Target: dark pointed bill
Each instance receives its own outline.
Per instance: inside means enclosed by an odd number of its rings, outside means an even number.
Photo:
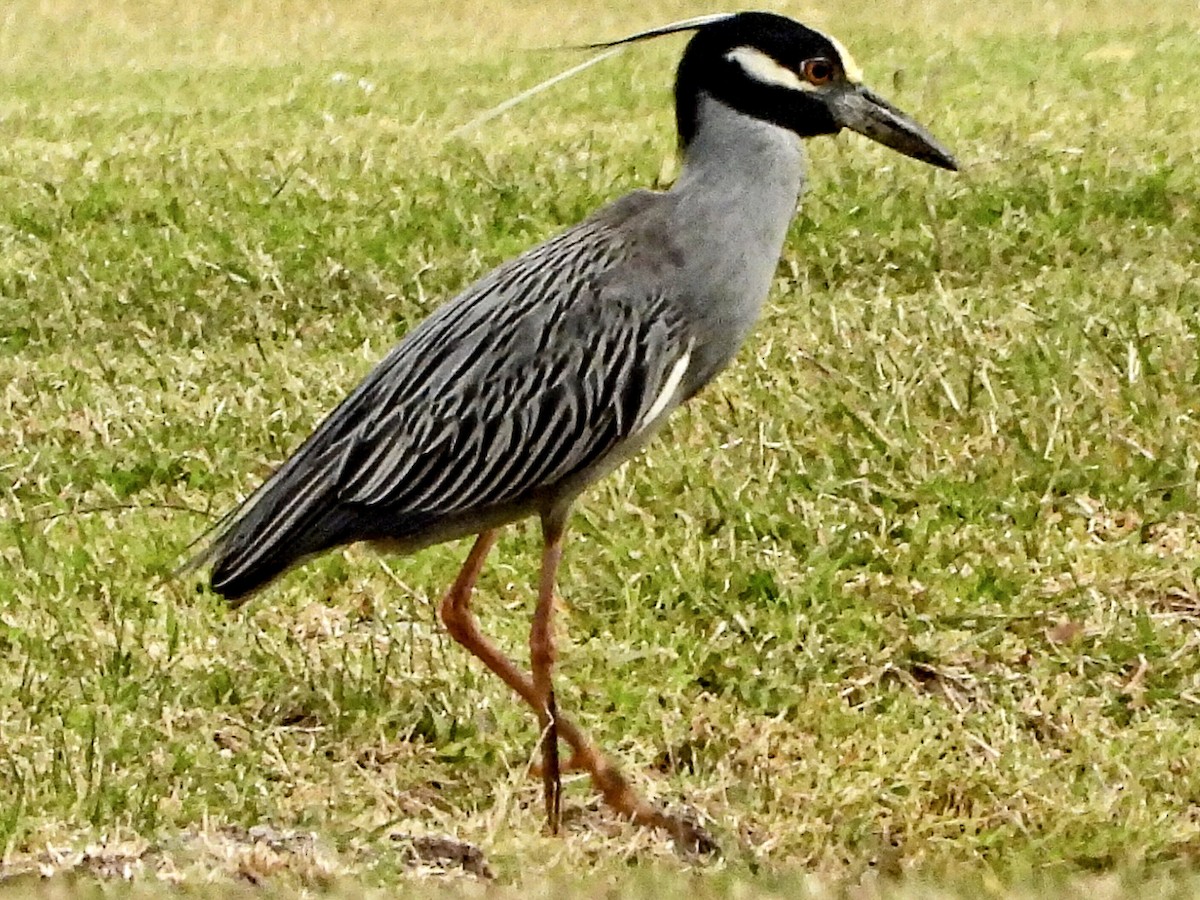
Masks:
[[[952,154],[935,139],[926,129],[904,113],[865,87],[852,85],[830,97],[830,107],[838,123],[905,155],[948,170],[957,171],[958,165]]]

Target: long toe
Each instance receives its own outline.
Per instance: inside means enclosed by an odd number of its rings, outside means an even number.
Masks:
[[[657,825],[671,835],[675,845],[676,852],[684,856],[699,856],[720,857],[722,853],[719,844],[707,829],[700,823],[698,814],[693,810],[660,811]]]

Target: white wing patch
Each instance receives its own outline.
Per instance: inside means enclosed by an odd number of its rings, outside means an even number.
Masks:
[[[674,398],[690,361],[691,344],[688,348],[676,362],[672,368],[659,394],[636,427],[635,432],[640,432],[655,422]]]
[[[758,49],[748,46],[740,46],[728,52],[726,58],[737,63],[753,78],[766,84],[784,87],[795,90],[810,91],[814,90],[813,86],[801,80],[797,74],[779,63],[769,55]]]

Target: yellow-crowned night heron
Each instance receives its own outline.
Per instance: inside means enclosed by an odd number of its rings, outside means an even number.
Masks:
[[[837,41],[780,15],[747,12],[692,20],[634,35],[606,46],[694,29],[678,69],[674,99],[684,167],[676,184],[667,192],[637,191],[618,200],[581,223],[499,267],[439,309],[401,341],[275,473],[222,523],[200,562],[212,561],[212,589],[237,603],[306,556],[363,540],[404,552],[468,535],[479,535],[440,610],[448,632],[531,705],[543,726],[542,767],[550,827],[558,829],[560,737],[613,809],[636,822],[665,828],[684,844],[704,844],[698,829],[647,804],[570,719],[556,711],[551,681],[553,592],[569,508],[582,489],[646,445],[674,409],[694,395],[728,364],[758,317],[805,179],[801,139],[851,129],[912,157],[951,170],[955,160],[921,126],[862,86],[857,66]],[[531,674],[526,674],[484,637],[470,608],[471,592],[498,529],[505,524],[536,513],[541,519],[545,543],[530,640]]]

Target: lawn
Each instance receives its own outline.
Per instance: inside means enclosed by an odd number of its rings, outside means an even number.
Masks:
[[[461,137],[453,128],[582,57],[545,48],[607,38],[712,9],[679,2],[417,4],[411,0],[196,0],[8,0],[0,14],[0,829],[0,874],[14,893],[123,881],[152,894],[159,878],[178,884],[424,892],[433,882],[471,893],[556,897],[570,879],[581,896],[979,896],[1188,896],[1200,889],[1200,210],[1200,35],[1195,2],[1046,4],[1020,0],[985,11],[942,0],[771,6],[837,34],[874,86],[929,127],[959,155],[961,174],[939,172],[850,135],[810,143],[810,189],[792,229],[766,314],[735,365],[676,417],[648,452],[587,492],[572,519],[564,568],[559,699],[652,797],[697,811],[724,848],[719,860],[678,857],[665,839],[614,819],[576,775],[567,782],[565,835],[546,835],[532,761],[536,722],[437,627],[435,608],[467,550],[459,543],[400,558],[351,547],[292,572],[234,613],[197,576],[171,576],[189,543],[257,484],[412,325],[487,269],[635,187],[666,185],[676,170],[670,85],[683,37],[637,46]],[[508,529],[481,580],[478,606],[486,629],[523,657],[540,540],[533,523]]]

